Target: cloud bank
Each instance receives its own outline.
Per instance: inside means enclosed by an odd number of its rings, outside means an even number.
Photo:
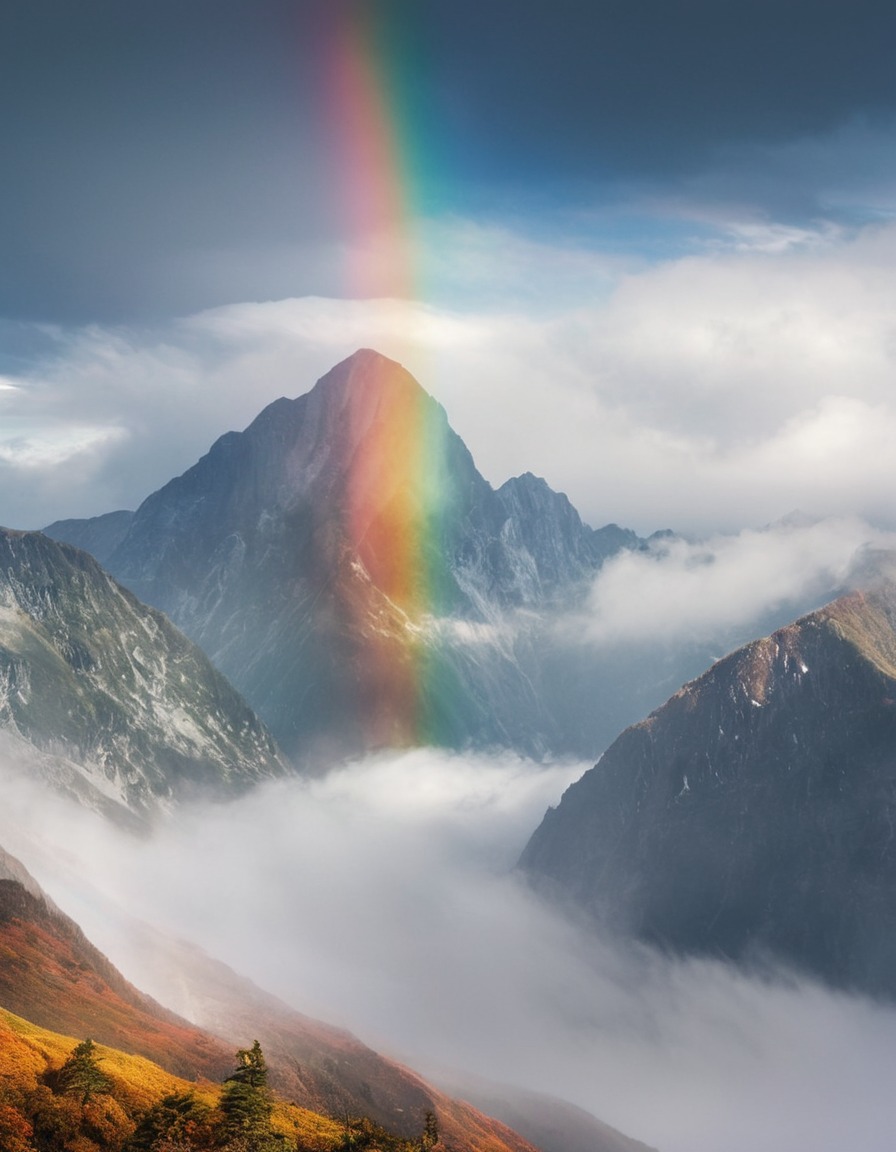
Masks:
[[[575,616],[574,627],[581,642],[599,645],[637,642],[720,642],[762,630],[770,617],[782,623],[830,599],[847,585],[869,548],[896,548],[896,537],[855,519],[808,522],[793,517],[763,530],[746,529],[734,535],[717,535],[695,542],[680,538],[660,538],[647,552],[620,552],[603,565],[591,588],[584,616]]]
[[[854,235],[822,230],[770,252],[755,230],[745,246],[743,225],[729,245],[642,269],[602,252],[457,221],[434,227],[432,249],[458,287],[477,282],[479,303],[468,307],[391,301],[341,301],[316,297],[229,306],[152,327],[16,328],[16,339],[26,347],[0,389],[0,523],[33,528],[55,519],[130,507],[194,462],[221,433],[243,427],[276,396],[302,394],[334,363],[363,345],[400,359],[441,402],[492,484],[530,469],[567,494],[593,526],[615,521],[647,533],[663,526],[691,532],[733,531],[774,521],[796,508],[817,516],[860,516],[884,527],[896,524],[891,495],[896,487],[896,402],[893,398],[896,225],[870,226]],[[513,295],[509,282],[526,286]]]
[[[889,1149],[896,1111],[890,1082],[896,1011],[788,976],[762,981],[709,962],[672,963],[615,943],[589,939],[535,899],[508,871],[531,828],[582,766],[540,767],[511,756],[466,758],[422,751],[347,765],[318,780],[282,783],[225,806],[182,811],[147,841],[132,840],[65,804],[4,778],[0,843],[23,858],[54,897],[138,984],[165,1000],[129,939],[129,916],[138,916],[202,945],[305,1011],[348,1026],[366,1040],[422,1068],[453,1067],[563,1096],[666,1152],[789,1152],[796,1147],[838,1152],[844,1145],[879,1152]]]

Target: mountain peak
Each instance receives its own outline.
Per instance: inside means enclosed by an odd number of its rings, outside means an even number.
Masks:
[[[334,393],[381,390],[398,382],[423,394],[424,389],[402,364],[372,349],[362,347],[338,363],[319,379],[312,392]]]
[[[523,670],[514,655],[511,689],[499,688],[509,661],[501,629],[486,633],[479,626],[520,605],[551,607],[578,590],[611,551],[636,544],[617,530],[608,541],[585,527],[567,498],[530,473],[494,492],[441,407],[402,365],[370,348],[360,348],[331,369],[304,395],[270,403],[243,432],[228,432],[189,470],[144,501],[108,561],[109,569],[142,599],[162,609],[197,642],[258,708],[288,751],[315,759],[340,751],[426,742],[491,745],[519,729],[520,712],[525,712],[523,747],[541,753],[555,726],[534,697],[541,659],[532,649],[531,670]]]
[[[565,893],[591,913],[644,940],[681,953],[721,955],[753,964],[770,954],[839,986],[896,998],[896,860],[890,848],[896,812],[893,789],[896,735],[896,592],[892,587],[869,593],[852,593],[723,658],[637,725],[629,727],[547,815],[522,854],[522,869],[557,893]]]
[[[316,408],[321,404],[327,415],[320,422],[320,429],[330,440],[336,431],[347,436],[353,448],[380,422],[399,423],[426,413],[442,412],[441,408],[412,375],[399,363],[371,349],[362,348],[336,365],[319,380],[308,396],[309,415],[313,417]],[[335,429],[331,422],[334,418],[340,422]]]

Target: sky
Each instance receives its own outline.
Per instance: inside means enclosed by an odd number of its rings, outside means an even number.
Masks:
[[[758,528],[796,510],[892,527],[896,257],[896,83],[889,54],[896,14],[884,0],[620,0],[435,4],[409,0],[158,0],[150,5],[97,0],[39,0],[0,11],[0,523],[21,529],[132,506],[196,460],[223,431],[244,427],[270,399],[306,392],[323,372],[361,345],[402,360],[440,402],[493,485],[529,469],[568,494],[587,521],[701,534]]]

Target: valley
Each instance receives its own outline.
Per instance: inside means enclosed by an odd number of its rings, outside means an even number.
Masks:
[[[683,1052],[683,1085],[699,1073],[702,1045],[683,1031],[690,1012],[708,1054],[716,1046],[699,987],[718,984],[755,1003],[752,1021],[738,1019],[767,1065],[775,1013],[794,1045],[807,998],[825,1004],[836,988],[889,998],[888,900],[889,684],[895,648],[889,554],[855,553],[844,573],[863,588],[722,659],[615,741],[612,737],[749,628],[842,590],[833,574],[808,572],[804,588],[717,634],[588,639],[594,599],[616,568],[648,575],[691,546],[665,531],[647,539],[615,525],[591,530],[565,497],[529,473],[492,489],[437,404],[397,363],[362,349],[294,401],[278,401],[132,512],[53,524],[43,533],[2,532],[3,843],[32,866],[93,939],[155,1002],[138,993],[8,858],[3,1008],[34,1026],[152,1059],[213,1099],[237,1048],[260,1039],[274,1092],[313,1118],[292,1121],[298,1148],[420,1146],[430,1114],[446,1149],[632,1152],[639,1147],[699,1147],[672,1106],[644,1032],[646,1012]],[[820,536],[811,523],[769,527],[767,548]],[[129,1150],[148,1106],[144,1101],[114,1137]],[[36,1116],[33,1084],[15,1098],[23,1132]],[[50,1086],[62,1059],[56,1042],[36,1082]],[[857,1025],[860,1001],[831,1027],[832,1041]],[[743,1051],[745,1084],[767,1076]],[[659,1101],[642,1123],[636,1101],[642,1092]],[[728,1109],[743,1107],[730,1086],[715,1087]],[[218,1139],[197,1121],[194,1146]],[[106,1148],[95,1127],[78,1138]],[[450,1093],[494,1111],[492,1121]]]

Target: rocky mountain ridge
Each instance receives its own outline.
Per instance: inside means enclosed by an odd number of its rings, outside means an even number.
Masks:
[[[442,409],[399,364],[363,349],[332,369],[304,396],[272,402],[243,433],[226,433],[195,466],[143,501],[116,546],[110,543],[125,521],[86,521],[50,526],[51,533],[98,541],[110,571],[144,601],[164,610],[203,649],[252,704],[292,756],[328,755],[379,746],[433,743],[455,747],[509,745],[537,755],[561,748],[566,725],[541,694],[542,646],[534,616],[576,596],[610,554],[643,544],[635,534],[611,525],[595,532],[584,524],[566,497],[528,473],[494,490],[482,476]]]
[[[886,581],[872,591],[854,592],[721,660],[645,720],[626,730],[582,779],[567,790],[557,808],[548,812],[521,856],[521,868],[556,897],[569,899],[605,925],[672,951],[722,955],[749,963],[782,962],[841,986],[893,997],[896,993],[896,681],[896,585]]]
[[[38,534],[0,530],[0,721],[6,758],[38,772],[91,806],[113,813],[145,817],[174,798],[196,794],[230,794],[289,771],[265,727],[201,652],[160,613],[144,606],[116,582],[86,553]]]

